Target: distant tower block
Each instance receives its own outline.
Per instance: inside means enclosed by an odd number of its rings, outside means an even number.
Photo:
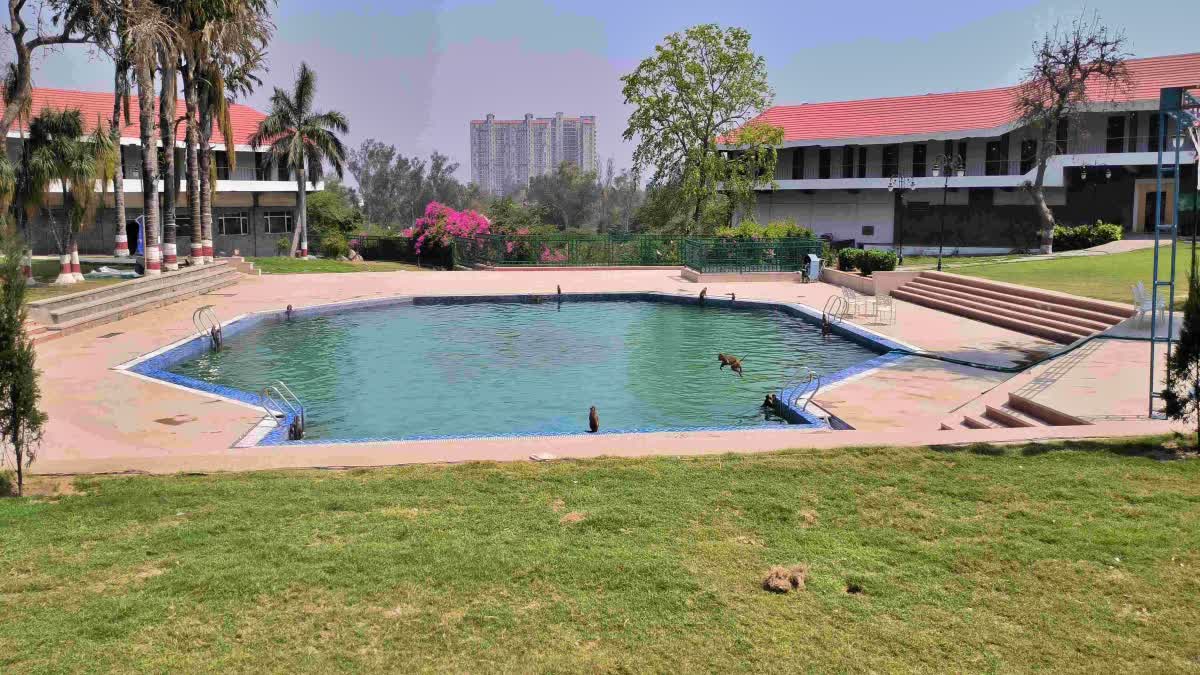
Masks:
[[[552,172],[560,163],[569,162],[585,171],[598,172],[595,135],[596,116],[566,117],[561,111],[550,117],[537,117],[528,112],[520,120],[497,120],[494,114],[487,114],[483,120],[473,120],[470,124],[471,158],[471,180],[489,194],[498,195],[511,194],[527,187],[532,178]]]

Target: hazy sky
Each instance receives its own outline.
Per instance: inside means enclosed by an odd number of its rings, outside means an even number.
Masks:
[[[554,0],[386,2],[382,0],[280,0],[264,89],[248,101],[263,109],[271,86],[290,86],[299,62],[306,59],[318,74],[318,106],[345,111],[351,122],[350,144],[372,137],[397,146],[403,153],[426,155],[435,148],[461,162],[460,176],[466,177],[469,158],[468,121],[492,111],[501,118],[562,113],[597,115],[599,156],[627,167],[633,149],[621,139],[628,112],[621,96],[619,80],[667,34],[701,22],[742,26],[753,34],[753,48],[766,58],[778,104],[992,87],[1014,82],[1028,62],[1031,42],[1058,20],[1097,10],[1108,23],[1126,28],[1130,50],[1140,57],[1198,51],[1196,0],[1072,0],[906,0],[902,2],[799,0],[740,2],[701,0],[674,2],[615,0],[584,2]],[[103,90],[111,88],[110,65],[75,49],[43,57],[34,85]]]

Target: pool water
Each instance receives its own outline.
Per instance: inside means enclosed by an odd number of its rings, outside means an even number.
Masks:
[[[816,326],[777,310],[706,307],[654,302],[599,301],[532,304],[482,302],[461,304],[405,304],[259,324],[227,339],[223,349],[169,368],[175,373],[251,392],[282,379],[304,400],[308,411],[306,439],[333,440],[586,432],[590,405],[597,408],[602,431],[635,431],[716,427],[753,427],[786,423],[760,407],[765,394],[797,379],[805,366],[826,375],[873,358],[877,353],[840,337],[823,337]],[[718,367],[717,352],[733,354],[743,359],[744,377]]]

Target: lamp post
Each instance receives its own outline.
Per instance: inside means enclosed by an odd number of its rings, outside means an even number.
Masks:
[[[915,179],[911,177],[907,177],[900,174],[895,174],[889,180],[887,188],[890,193],[896,193],[899,197],[902,203],[904,193],[915,187]],[[898,265],[903,266],[903,246],[902,239],[903,229],[897,221],[897,243]],[[894,212],[897,212],[893,204]]]
[[[937,265],[937,270],[942,271],[942,264],[945,224],[949,178],[952,173],[959,177],[965,175],[965,165],[962,157],[957,154],[948,155],[940,154],[934,160],[931,172],[933,177],[944,176],[943,197],[943,207],[941,211],[939,237],[939,243]]]

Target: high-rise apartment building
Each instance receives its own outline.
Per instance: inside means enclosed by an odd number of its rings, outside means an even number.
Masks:
[[[595,116],[565,117],[561,112],[550,118],[537,118],[527,113],[522,120],[498,120],[490,113],[484,120],[472,120],[470,124],[471,152],[471,181],[490,194],[501,195],[510,194],[527,186],[531,178],[548,173],[563,162],[572,163],[584,170],[594,172],[598,169],[595,138]]]

